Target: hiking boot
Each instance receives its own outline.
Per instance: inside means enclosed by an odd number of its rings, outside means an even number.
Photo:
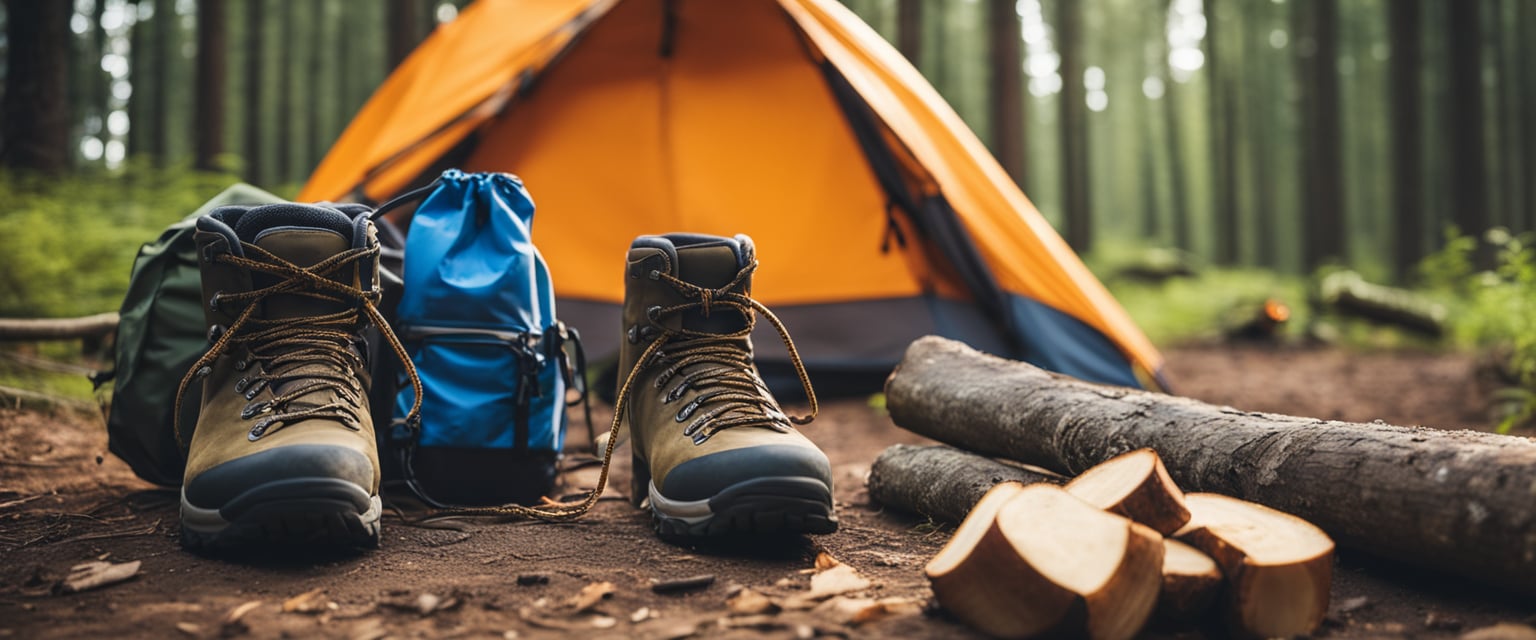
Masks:
[[[793,427],[810,419],[791,419],[781,409],[756,371],[749,335],[759,311],[780,331],[815,412],[815,398],[791,341],[776,317],[750,298],[751,276],[757,265],[751,240],[742,234],[732,238],[686,234],[637,237],[628,253],[620,364],[619,408],[631,434],[633,457],[632,498],[638,507],[648,498],[657,532],[668,539],[688,539],[747,533],[821,534],[835,532],[830,465],[825,454]]]
[[[197,220],[196,233],[211,348],[182,382],[203,378],[202,408],[190,442],[181,499],[182,542],[188,548],[243,546],[264,543],[377,547],[381,511],[379,462],[367,398],[369,379],[362,331],[372,323],[383,325],[372,304],[378,299],[378,242],[364,207],[275,204],[255,207],[222,207]],[[392,345],[399,346],[386,326],[380,327]]]

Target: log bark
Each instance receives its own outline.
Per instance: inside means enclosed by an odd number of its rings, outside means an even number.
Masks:
[[[960,523],[976,504],[995,484],[1012,481],[1024,484],[1048,483],[1059,484],[1064,480],[1060,477],[1005,464],[982,456],[945,446],[918,446],[897,444],[886,449],[873,463],[867,484],[870,496],[875,501],[944,522]]]
[[[22,319],[14,318],[0,318],[0,341],[24,341],[61,340],[98,338],[115,331],[119,321],[119,316],[115,311],[85,317],[73,318]]]
[[[1185,490],[1221,493],[1261,504],[1310,520],[1341,544],[1412,565],[1427,567],[1536,594],[1536,453],[1536,441],[1491,433],[1352,423],[1249,412],[1164,395],[1086,383],[978,352],[958,342],[930,337],[917,340],[886,384],[887,406],[895,423],[909,430],[974,452],[1013,459],[1071,475],[1127,451],[1148,446],[1160,454],[1172,478]]]

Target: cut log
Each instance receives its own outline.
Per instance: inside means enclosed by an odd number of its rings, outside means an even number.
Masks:
[[[1140,449],[1116,457],[1089,469],[1066,485],[1066,491],[1092,505],[1127,517],[1150,527],[1164,535],[1172,534],[1189,522],[1189,513],[1183,502],[1183,493],[1169,476],[1159,456],[1152,449]]]
[[[1063,480],[1060,476],[1032,471],[943,445],[918,446],[897,444],[887,448],[872,465],[867,484],[871,498],[881,504],[892,506],[940,521],[952,523],[961,522],[983,496],[994,486],[1004,482],[1017,482],[1022,484],[1049,483],[1058,484]]]
[[[1158,451],[1174,481],[1186,491],[1221,492],[1299,516],[1322,528],[1341,544],[1409,564],[1428,567],[1536,595],[1536,440],[1478,432],[1350,423],[1246,412],[1181,398],[1083,382],[977,352],[961,343],[935,338],[917,340],[886,384],[887,408],[898,426],[983,455],[1006,457],[1071,476],[1124,452],[1145,447]]]
[[[1211,606],[1221,586],[1223,576],[1214,560],[1205,554],[1172,538],[1164,538],[1165,547],[1162,569],[1162,584],[1155,612],[1157,618],[1176,623],[1189,622],[1197,619]]]
[[[1229,580],[1226,602],[1228,620],[1238,635],[1263,638],[1290,637],[1314,632],[1328,610],[1334,544],[1323,531],[1304,520],[1266,507],[1221,495],[1195,493],[1186,497],[1193,517],[1188,527],[1179,533],[1179,538],[1212,557]]]
[[[1017,639],[1045,634],[1100,639],[1131,638],[1142,628],[1154,607],[1159,589],[1163,548],[1162,537],[1148,527],[1092,507],[1054,486],[1005,483],[994,488],[981,500],[950,541],[924,568],[939,603],[965,622],[992,636]]]

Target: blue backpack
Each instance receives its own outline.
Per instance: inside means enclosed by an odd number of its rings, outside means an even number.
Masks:
[[[419,424],[406,424],[404,418],[415,399],[411,387],[400,378],[386,450],[393,450],[398,475],[426,504],[441,508],[536,502],[553,488],[567,427],[566,407],[585,397],[567,403],[567,390],[581,388],[584,363],[577,334],[556,319],[555,302],[548,267],[532,243],[531,226],[535,206],[519,178],[508,174],[448,171],[432,184],[378,208],[378,217],[402,202],[422,198],[410,220],[404,243],[403,286],[393,323],[414,364],[423,388]]]

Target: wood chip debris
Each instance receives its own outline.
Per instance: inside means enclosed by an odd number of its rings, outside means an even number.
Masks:
[[[137,576],[142,561],[132,561],[118,564],[102,561],[92,561],[73,566],[68,576],[55,585],[54,592],[58,594],[70,594],[98,588],[126,581]]]
[[[1507,623],[1499,623],[1494,625],[1472,630],[1460,636],[1460,640],[1536,640],[1536,629],[1523,624]]]
[[[629,618],[631,622],[637,624],[652,618],[657,617],[653,611],[648,607],[641,607],[633,612]]]
[[[292,597],[284,601],[281,607],[282,613],[317,614],[338,609],[338,605],[327,598],[323,588],[315,588]]]
[[[202,633],[202,626],[198,624],[184,621],[185,622],[179,622],[175,625],[178,631],[190,637],[200,637]]]
[[[651,589],[654,593],[662,594],[677,593],[707,588],[715,582],[716,576],[709,574],[705,574],[682,578],[666,580],[652,580]]]
[[[854,568],[848,565],[838,565],[811,576],[811,590],[803,597],[813,600],[818,600],[830,597],[864,590],[870,588],[872,584],[869,580],[858,574]]]
[[[727,600],[727,606],[732,616],[746,616],[778,613],[781,609],[780,605],[764,594],[749,589],[743,588]]]
[[[591,583],[582,588],[577,594],[566,600],[565,604],[572,614],[582,613],[591,609],[603,600],[611,597],[615,590],[615,586],[610,582],[603,581]]]
[[[221,620],[220,635],[226,637],[248,633],[250,629],[243,618],[263,604],[263,600],[251,600],[230,609]]]

